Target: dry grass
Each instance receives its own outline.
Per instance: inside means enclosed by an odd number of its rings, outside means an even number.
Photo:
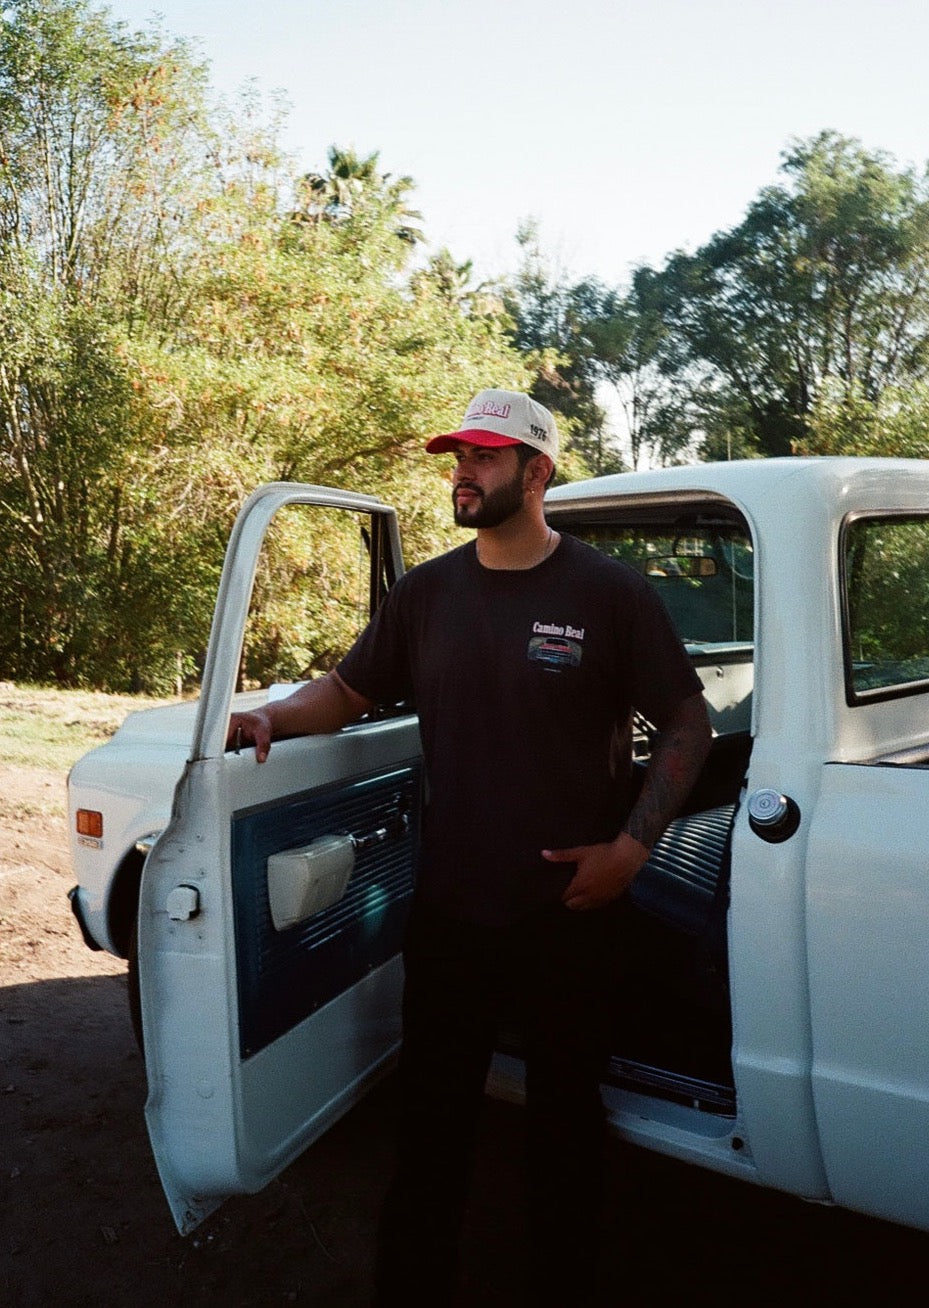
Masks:
[[[0,682],[0,740],[2,744],[2,762],[9,765],[61,772],[66,772],[83,753],[110,737],[131,711],[171,701],[149,697],[107,694],[103,692],[65,690],[28,686],[17,686]]]

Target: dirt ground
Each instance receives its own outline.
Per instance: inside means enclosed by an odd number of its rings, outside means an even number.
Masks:
[[[127,1020],[125,964],[84,947],[65,900],[71,880],[61,805],[63,775],[0,765],[0,1254],[0,1303],[13,1308],[52,1305],[261,1305],[299,1303],[321,1308],[357,1308],[369,1302],[375,1217],[389,1168],[393,1087],[389,1079],[261,1195],[232,1200],[186,1240],[176,1233],[161,1193],[144,1126],[145,1072]],[[793,1305],[902,1301],[929,1273],[929,1236],[855,1215],[803,1204],[616,1144],[612,1158],[603,1305],[751,1304],[784,1300]],[[517,1271],[521,1231],[518,1172],[519,1109],[491,1102],[466,1238],[461,1308],[521,1306]]]

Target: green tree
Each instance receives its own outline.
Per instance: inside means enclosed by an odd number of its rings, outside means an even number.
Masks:
[[[151,421],[152,444],[160,450],[163,501],[185,505],[184,515],[169,517],[197,541],[200,556],[219,560],[223,537],[245,493],[263,480],[291,479],[372,491],[398,506],[403,520],[405,550],[410,562],[435,552],[457,537],[450,520],[444,468],[422,451],[425,435],[457,423],[468,397],[491,379],[503,385],[525,386],[528,375],[505,339],[503,317],[489,299],[450,294],[447,261],[414,269],[409,248],[398,244],[394,211],[365,207],[334,222],[306,223],[281,203],[273,148],[266,149],[267,176],[255,164],[261,152],[254,138],[246,144],[251,167],[235,170],[234,157],[240,150],[231,124],[224,134],[224,186],[206,214],[206,233],[186,271],[184,331],[167,342],[140,338],[133,342],[133,354]],[[337,601],[337,572],[328,546],[308,561],[299,527],[295,538],[281,542],[275,567],[260,577],[257,605],[263,617],[247,653],[247,675],[262,678],[272,665],[311,673],[318,663],[302,664],[311,630],[323,630],[318,616]]]
[[[155,33],[132,33],[84,0],[11,0],[0,21],[0,613],[0,675],[134,689],[167,687],[181,670],[195,676],[205,646],[218,573],[231,522],[245,496],[263,480],[292,478],[376,491],[402,509],[409,558],[423,557],[453,539],[444,474],[421,450],[425,436],[456,423],[469,395],[487,383],[525,387],[530,375],[505,336],[500,304],[439,257],[420,269],[412,265],[418,215],[409,206],[412,181],[379,173],[376,154],[363,159],[333,147],[325,187],[295,177],[278,143],[280,120],[250,95],[226,114],[209,105],[205,74],[182,44]],[[327,604],[326,571],[334,568],[329,548],[310,566],[299,530],[278,552],[283,562],[262,584],[265,622],[257,644],[299,666],[309,630]],[[305,589],[292,604],[275,588],[287,575]]]
[[[132,685],[138,674],[115,648],[114,609],[144,610],[157,625],[159,578],[171,572],[170,560],[145,556],[146,523],[128,486],[145,444],[125,342],[141,319],[171,312],[170,275],[182,249],[181,227],[192,161],[201,157],[203,73],[178,42],[166,45],[125,31],[77,0],[15,0],[5,7],[0,34],[0,592],[6,611],[16,617],[0,634],[0,663],[11,674],[72,681],[99,678],[103,667],[123,663],[119,677]]]
[[[613,390],[622,410],[631,466],[636,470],[644,458],[655,464],[673,463],[684,455],[693,439],[695,420],[691,389],[677,347],[662,316],[657,274],[643,267],[635,271],[628,292],[601,292],[597,313],[585,323],[584,334],[592,372]],[[598,462],[597,471],[613,470]]]
[[[573,284],[553,272],[540,247],[536,224],[527,221],[516,236],[523,258],[515,276],[500,287],[501,300],[510,320],[509,334],[513,346],[534,372],[531,395],[555,414],[565,437],[562,470],[571,469],[573,475],[614,470],[622,464],[610,437],[607,414],[597,394],[601,378],[588,333],[590,324],[605,314],[604,300],[610,294],[593,278]]]
[[[782,169],[786,183],[764,189],[737,228],[718,234],[694,255],[674,254],[661,272],[664,320],[680,348],[682,360],[716,398],[727,392],[729,414],[740,424],[729,439],[764,454],[788,454],[805,438],[807,418],[826,386],[875,404],[886,388],[926,377],[929,360],[929,208],[925,177],[895,167],[889,157],[829,131],[794,145],[785,153]]]
[[[876,401],[871,401],[858,391],[849,391],[843,387],[827,386],[818,395],[809,415],[805,435],[797,442],[796,453],[814,455],[853,455],[879,457],[929,458],[929,383],[919,382],[885,388]]]
[[[659,274],[647,268],[638,269],[628,290],[614,289],[591,277],[573,283],[553,273],[538,244],[536,228],[527,223],[518,235],[525,256],[516,277],[503,289],[503,301],[512,321],[512,343],[536,370],[532,394],[562,418],[569,436],[568,449],[576,461],[574,475],[602,474],[620,471],[629,463],[635,469],[647,458],[652,463],[671,463],[687,456],[696,434],[698,417],[693,400],[694,375],[685,368],[679,343],[664,320],[664,285]]]
[[[417,225],[422,219],[422,213],[408,207],[407,201],[416,184],[410,176],[393,177],[388,173],[378,173],[379,151],[362,158],[352,149],[331,146],[328,155],[328,170],[324,173],[308,173],[303,178],[298,198],[300,202],[294,213],[295,220],[309,223],[352,224],[357,229],[360,221],[366,214],[376,221],[389,220],[393,236],[402,246],[411,247],[423,241],[423,233]],[[403,259],[401,250],[396,253]]]

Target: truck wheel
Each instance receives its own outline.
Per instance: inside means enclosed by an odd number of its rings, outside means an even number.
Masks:
[[[134,920],[129,941],[127,985],[129,1014],[134,1035],[140,1051],[144,1056],[144,1044],[139,977],[137,920]]]

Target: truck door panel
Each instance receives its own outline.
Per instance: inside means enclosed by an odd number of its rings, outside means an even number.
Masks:
[[[285,805],[269,804],[235,813],[232,818],[232,892],[237,953],[240,1056],[247,1059],[399,952],[413,877],[413,851],[419,816],[420,766],[415,759],[385,772],[374,772],[336,785],[290,797]],[[275,853],[335,834],[347,834],[355,843],[357,854],[345,892],[337,902],[279,932],[270,915],[267,876],[268,861]]]
[[[138,922],[141,1002],[149,1093],[145,1111],[158,1169],[178,1228],[187,1233],[228,1195],[259,1190],[350,1107],[390,1062],[399,1040],[401,972],[399,947],[414,880],[422,784],[418,723],[409,710],[352,725],[335,734],[276,741],[265,764],[256,763],[254,750],[225,751],[226,728],[240,664],[249,595],[267,529],[279,508],[342,510],[362,522],[363,553],[390,565],[361,578],[373,605],[402,566],[393,510],[368,498],[288,484],[262,488],[243,510],[233,533],[223,574],[190,759],[176,791],[171,822],[150,852],[143,873]],[[312,862],[298,856],[319,844],[347,859],[345,885],[305,912],[273,921],[268,864],[279,854],[296,851],[295,876]]]
[[[809,841],[807,899],[810,994],[813,1046],[813,1090],[821,1143],[832,1197],[842,1205],[908,1224],[929,1227],[929,1065],[926,1058],[926,1034],[929,1029],[929,770],[924,768],[835,764],[825,767]]]

